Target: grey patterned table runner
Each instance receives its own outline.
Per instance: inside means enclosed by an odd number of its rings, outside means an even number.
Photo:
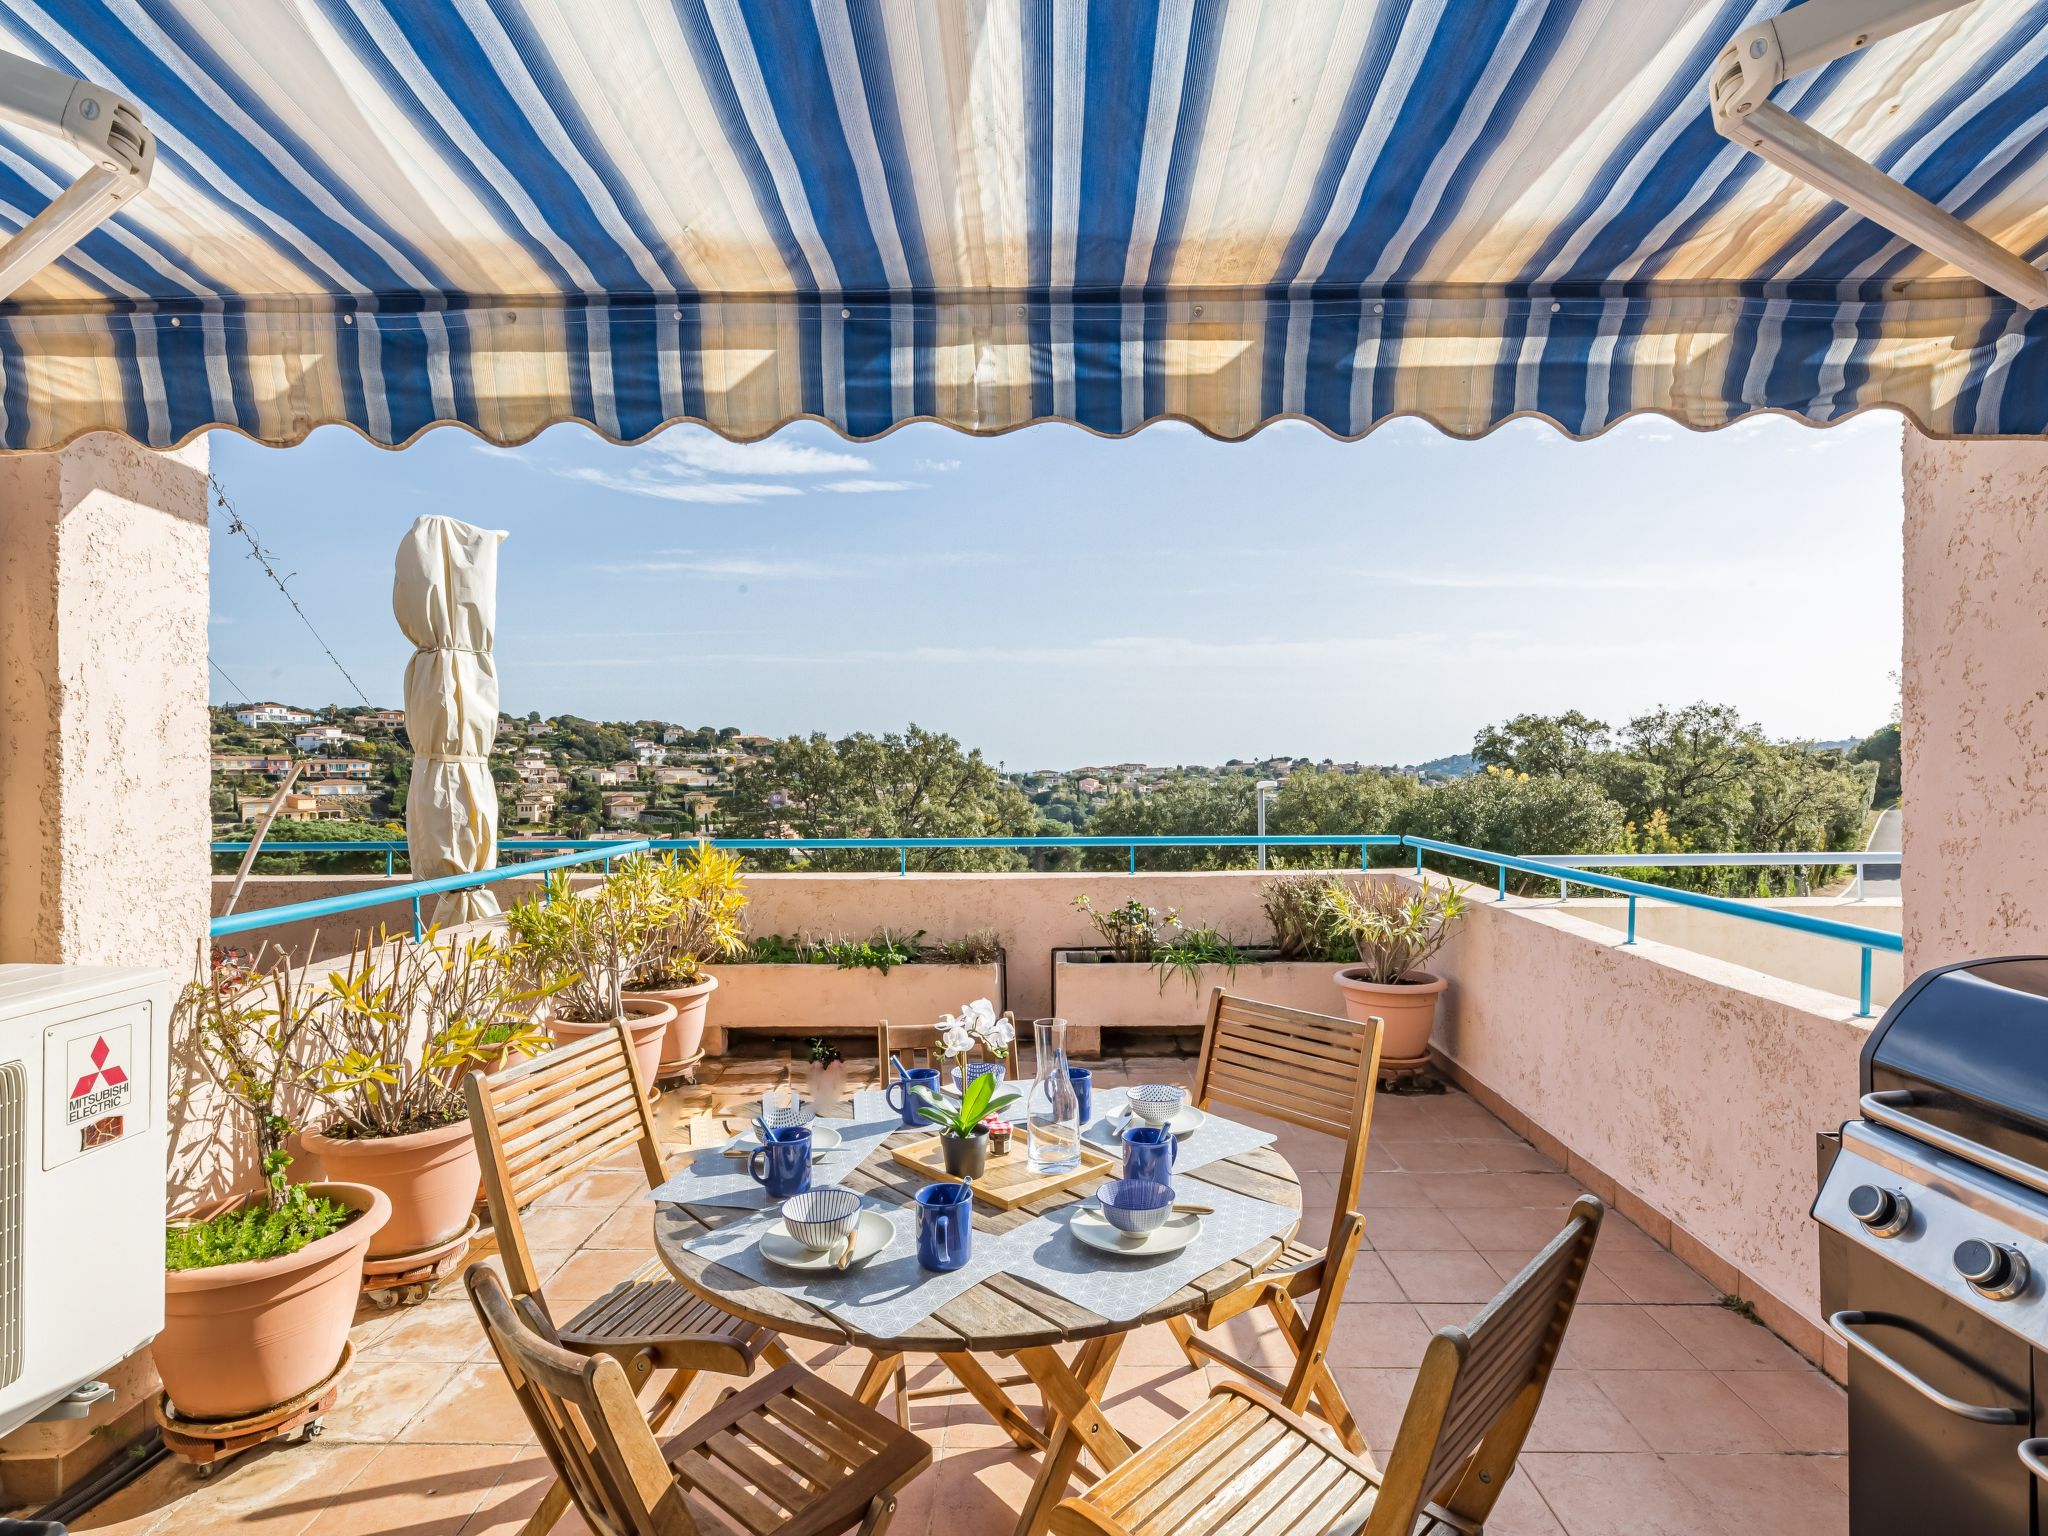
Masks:
[[[1274,1135],[1211,1113],[1199,1129],[1179,1141],[1175,1165],[1176,1173],[1185,1173],[1209,1163],[1220,1161],[1274,1142]],[[1125,1103],[1127,1089],[1114,1088],[1098,1090],[1093,1096],[1093,1119],[1082,1129],[1085,1140],[1121,1154],[1121,1132],[1130,1121],[1121,1121],[1115,1117]]]
[[[669,1179],[652,1191],[649,1198],[660,1203],[708,1205],[758,1210],[781,1205],[750,1177],[746,1158],[729,1156],[722,1146],[695,1150]],[[854,1121],[820,1120],[814,1123],[839,1130],[841,1145],[813,1156],[812,1187],[842,1182],[878,1150],[887,1136],[901,1125],[893,1113],[887,1121],[863,1119],[857,1101]]]

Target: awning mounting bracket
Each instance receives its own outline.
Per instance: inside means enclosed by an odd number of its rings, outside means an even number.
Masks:
[[[32,275],[57,259],[148,185],[155,159],[155,139],[136,107],[118,94],[13,54],[0,52],[0,120],[63,138],[90,156],[90,163],[77,179],[0,247],[0,299],[4,299]]]
[[[1707,88],[1716,131],[1907,241],[1944,260],[2027,309],[2048,306],[2048,274],[1768,100],[1770,92],[1786,80],[1959,7],[1973,0],[1811,0],[1736,34],[1716,58]]]

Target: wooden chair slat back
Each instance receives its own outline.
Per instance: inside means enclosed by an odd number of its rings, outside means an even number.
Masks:
[[[671,1497],[674,1479],[639,1409],[621,1366],[608,1356],[584,1357],[560,1347],[542,1304],[529,1296],[514,1303],[488,1265],[475,1264],[465,1272],[466,1289],[499,1363],[555,1472],[568,1487],[577,1507],[600,1536],[694,1536],[698,1528],[680,1499]]]
[[[1442,1329],[1429,1345],[1388,1463],[1380,1501],[1365,1536],[1408,1532],[1421,1508],[1430,1500],[1480,1525],[1510,1475],[1538,1406],[1576,1304],[1604,1212],[1601,1202],[1587,1195],[1574,1204],[1564,1229],[1463,1329]]]
[[[1360,1022],[1236,996],[1219,987],[1212,990],[1193,1100],[1199,1107],[1231,1106],[1336,1137],[1346,1146],[1332,1224],[1333,1239],[1344,1213],[1355,1208],[1366,1157],[1377,1084],[1382,1029],[1379,1020]]]
[[[628,1034],[622,1025],[493,1075],[471,1072],[463,1082],[494,1229],[515,1295],[537,1293],[539,1285],[519,1214],[525,1206],[621,1152],[637,1148],[650,1189],[667,1177],[658,1139]]]
[[[935,1023],[915,1024],[892,1023],[886,1019],[877,1022],[877,1068],[884,1087],[895,1080],[889,1057],[896,1055],[905,1067],[937,1069],[943,1074],[948,1068],[939,1053],[940,1026]],[[1007,1077],[1014,1082],[1024,1077],[1024,1042],[1019,1030],[1017,1042],[1013,1047]],[[1006,1011],[1003,1016],[1016,1026],[1015,1014]],[[978,1048],[970,1060],[984,1059]]]

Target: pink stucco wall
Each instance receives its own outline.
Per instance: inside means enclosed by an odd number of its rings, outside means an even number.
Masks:
[[[1903,889],[1907,975],[1970,956],[2048,950],[2048,442],[1933,442],[1907,427],[1904,446]]]

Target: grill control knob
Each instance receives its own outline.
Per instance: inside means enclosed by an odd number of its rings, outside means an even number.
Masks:
[[[1859,1185],[1850,1192],[1847,1202],[1849,1213],[1876,1237],[1891,1237],[1904,1230],[1911,1217],[1911,1205],[1904,1195],[1872,1185]]]
[[[1979,1292],[1994,1299],[2007,1299],[2017,1295],[2026,1287],[2030,1270],[2023,1255],[2011,1247],[1982,1240],[1968,1240],[1955,1249],[1953,1258],[1957,1272]]]

